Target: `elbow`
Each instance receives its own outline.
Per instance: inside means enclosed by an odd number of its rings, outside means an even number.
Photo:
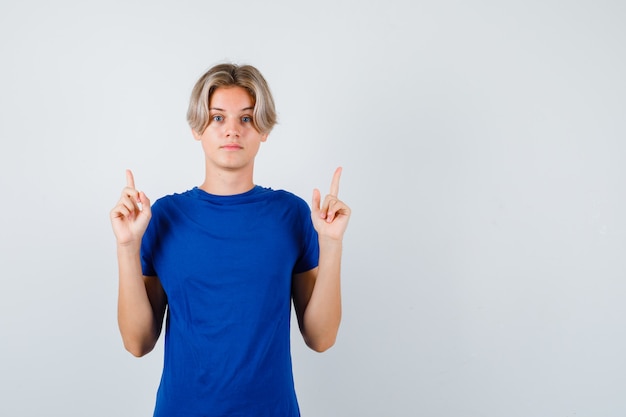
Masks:
[[[134,357],[139,358],[143,357],[144,356],[150,352],[147,350],[134,349],[130,348],[126,348],[127,351],[131,353]]]
[[[140,358],[146,355],[152,351],[154,346],[149,346],[145,344],[138,343],[134,343],[129,341],[124,340],[124,345],[125,349],[135,357]]]
[[[307,346],[315,352],[322,353],[332,348],[335,344],[339,330],[340,323],[338,321],[327,326],[309,327],[300,328],[302,335]]]
[[[327,351],[329,349],[335,344],[333,343],[329,343],[331,344],[325,344],[309,345],[310,348],[314,351],[318,353],[322,353]]]
[[[138,358],[145,356],[153,350],[158,339],[158,333],[156,334],[120,326],[121,337],[125,350],[134,356]]]
[[[318,353],[322,353],[328,350],[334,346],[336,339],[336,335],[330,337],[320,338],[316,340],[306,340],[306,343],[309,348]]]

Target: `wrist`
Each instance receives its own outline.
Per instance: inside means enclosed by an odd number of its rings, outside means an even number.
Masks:
[[[138,254],[140,251],[141,247],[141,243],[132,241],[133,242],[125,242],[123,243],[117,242],[117,248],[118,254]]]
[[[339,249],[339,251],[342,247],[342,239],[340,238],[336,238],[328,236],[320,235],[318,237],[318,241],[321,249],[322,247],[330,249]]]

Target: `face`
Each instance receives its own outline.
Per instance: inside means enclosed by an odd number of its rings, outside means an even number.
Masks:
[[[193,131],[194,139],[201,141],[205,154],[207,168],[212,168],[232,171],[243,170],[252,170],[255,158],[261,143],[267,139],[267,134],[262,134],[255,129],[252,117],[255,103],[250,94],[242,87],[235,86],[231,87],[218,87],[213,93],[209,103],[209,123],[204,132],[200,133]]]

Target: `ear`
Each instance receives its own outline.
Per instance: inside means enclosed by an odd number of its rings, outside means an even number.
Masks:
[[[200,141],[201,139],[201,134],[199,134],[196,130],[192,128],[191,131],[193,136],[196,141]]]
[[[261,133],[261,137],[260,141],[262,142],[265,142],[267,140],[269,133],[263,133],[262,135]]]

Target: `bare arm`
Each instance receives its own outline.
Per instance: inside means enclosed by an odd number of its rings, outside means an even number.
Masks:
[[[318,190],[314,190],[312,212],[312,220],[319,237],[320,254],[318,267],[306,272],[295,275],[293,279],[292,292],[294,306],[300,330],[307,345],[314,350],[320,352],[324,351],[331,347],[335,342],[341,319],[342,310],[341,305],[341,290],[340,281],[342,246],[343,235],[346,230],[351,211],[349,207],[337,198],[341,168],[338,168],[335,172],[331,186],[331,190],[320,207],[320,194]]]
[[[125,348],[135,356],[140,357],[152,351],[160,335],[167,303],[167,298],[158,278],[154,276],[142,276],[139,256],[118,247],[119,281],[118,304],[118,324]]]
[[[118,203],[111,212],[111,220],[117,243],[117,252],[119,272],[118,323],[125,348],[135,356],[143,356],[152,350],[160,334],[167,302],[163,289],[157,277],[144,277],[141,270],[140,253],[141,240],[151,217],[150,201],[143,192],[139,192],[135,189],[133,174],[127,170],[127,184]]]

